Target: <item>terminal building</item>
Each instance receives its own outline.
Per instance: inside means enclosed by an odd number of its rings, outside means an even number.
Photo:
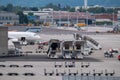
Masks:
[[[8,27],[0,27],[0,56],[6,56],[8,53]]]
[[[34,21],[43,22],[44,23],[55,24],[60,25],[58,24],[70,25],[78,23],[86,23],[86,17],[88,21],[88,24],[92,24],[92,20],[95,18],[89,13],[88,12],[87,16],[85,12],[75,12],[61,11],[54,11],[53,9],[49,8],[50,9],[45,9],[37,11],[24,11],[23,13],[26,15],[28,15],[28,20],[30,16],[27,14],[32,13],[33,13],[34,16],[36,16],[36,18],[34,18]]]
[[[10,25],[19,24],[19,16],[14,13],[4,12],[0,12],[0,26],[5,26]]]

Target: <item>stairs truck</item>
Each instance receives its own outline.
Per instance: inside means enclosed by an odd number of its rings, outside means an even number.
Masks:
[[[49,42],[49,46],[47,52],[48,57],[51,58],[58,58],[57,52],[58,53],[60,53],[60,46],[61,44],[59,40],[55,39],[51,39]]]

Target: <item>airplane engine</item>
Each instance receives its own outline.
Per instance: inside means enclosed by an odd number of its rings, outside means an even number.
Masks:
[[[19,40],[17,39],[11,39],[12,42],[17,42]],[[9,41],[9,40],[8,39],[8,41]]]

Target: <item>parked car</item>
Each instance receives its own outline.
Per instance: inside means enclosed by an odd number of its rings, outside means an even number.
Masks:
[[[120,60],[120,55],[118,55],[118,60]]]

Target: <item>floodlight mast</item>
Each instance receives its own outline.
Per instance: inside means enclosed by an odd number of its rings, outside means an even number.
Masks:
[[[84,6],[86,13],[86,26],[88,26],[88,12],[87,10],[88,6],[87,8],[88,1],[86,0],[84,0]]]

